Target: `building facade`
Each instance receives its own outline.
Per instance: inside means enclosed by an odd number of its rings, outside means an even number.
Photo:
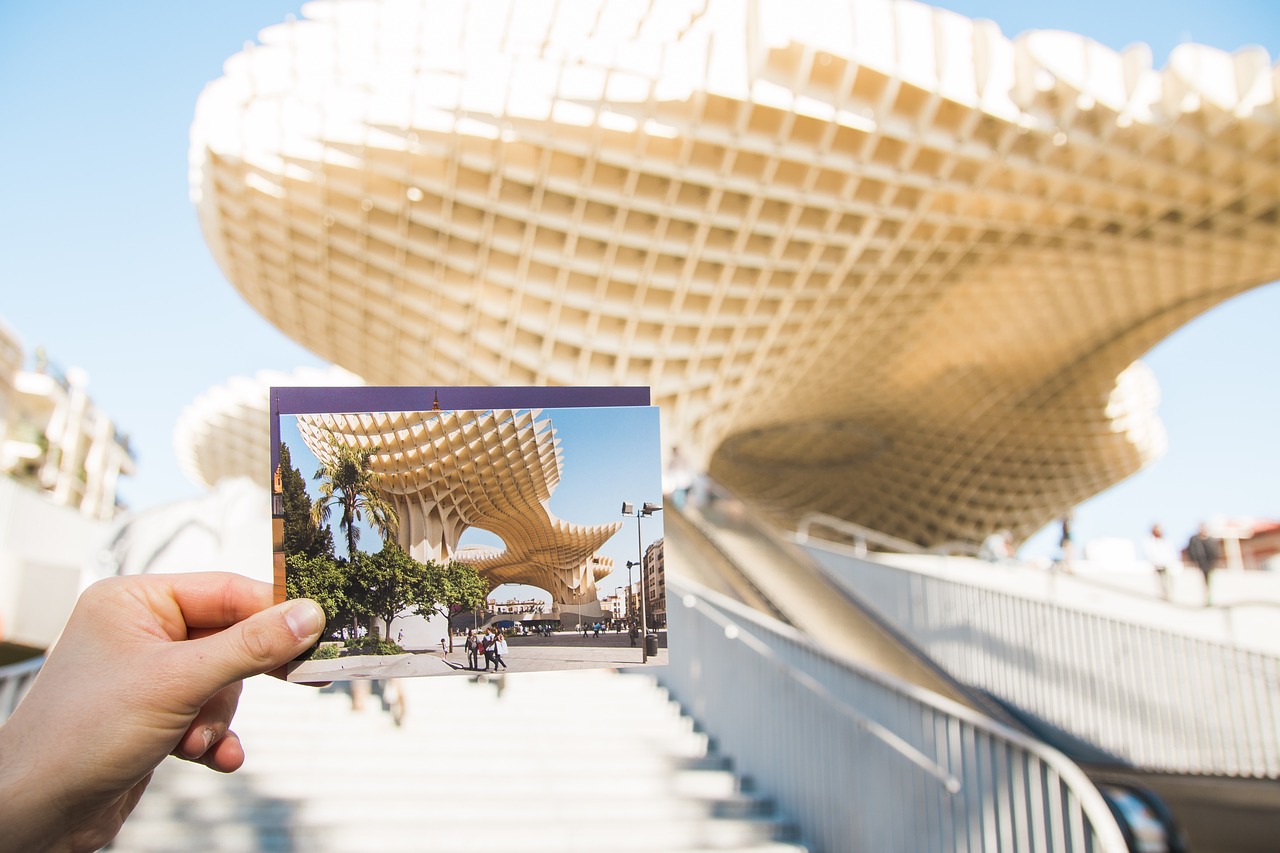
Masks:
[[[646,584],[645,588],[647,616],[650,627],[663,628],[666,624],[666,590],[664,540],[660,538],[645,549],[644,559]]]
[[[133,473],[135,460],[128,436],[119,431],[109,416],[87,395],[88,375],[78,367],[62,370],[37,350],[34,369],[25,369],[22,345],[16,334],[0,321],[0,473],[42,493],[56,504],[72,508],[91,519],[106,521],[114,517],[118,509],[117,488],[121,477]]]

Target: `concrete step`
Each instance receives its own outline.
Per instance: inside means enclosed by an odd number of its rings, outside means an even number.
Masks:
[[[399,726],[374,695],[362,712],[352,712],[350,695],[255,678],[247,685],[235,726],[246,747],[246,766],[229,778],[175,759],[165,761],[112,851],[310,851],[461,850],[499,846],[529,851],[652,851],[733,850],[742,853],[801,853],[768,801],[743,792],[726,759],[707,752],[708,741],[649,678],[600,671],[511,676],[481,684],[467,679],[418,679],[399,682],[408,712]]]
[[[430,823],[408,817],[398,820],[384,816],[370,816],[359,824],[316,826],[276,823],[268,827],[248,822],[224,822],[193,826],[184,820],[154,821],[130,833],[126,846],[113,845],[113,851],[233,850],[238,851],[276,850],[341,851],[513,849],[537,851],[663,851],[755,849],[764,844],[787,844],[782,848],[793,853],[804,849],[777,837],[777,824],[770,821],[697,819],[649,821],[637,825],[611,815],[594,818],[563,814],[540,821],[506,819],[499,805],[493,805],[489,816],[463,823]]]

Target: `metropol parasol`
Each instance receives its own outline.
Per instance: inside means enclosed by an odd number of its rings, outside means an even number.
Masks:
[[[1160,70],[1142,44],[1117,52],[1069,32],[1031,32],[1009,40],[996,26],[906,0],[573,2],[454,4],[321,0],[235,56],[200,98],[191,136],[191,191],[209,247],[229,280],[254,308],[293,339],[372,384],[649,384],[669,442],[727,486],[786,519],[819,510],[924,544],[979,538],[999,526],[1021,537],[1154,460],[1165,448],[1153,379],[1137,359],[1174,330],[1225,299],[1280,277],[1280,171],[1276,69],[1265,52],[1180,44]]]

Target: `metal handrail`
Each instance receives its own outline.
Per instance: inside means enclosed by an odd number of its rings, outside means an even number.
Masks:
[[[25,695],[44,662],[44,655],[36,657],[0,668],[0,723],[8,719],[13,710]]]
[[[801,632],[702,587],[670,577],[671,592],[687,604],[668,613],[672,634],[681,638],[681,655],[675,655],[660,680],[759,788],[774,797],[817,849],[856,849],[1042,851],[1125,851],[1124,837],[1101,793],[1077,766],[1059,752],[934,693],[827,653]]]
[[[1280,779],[1280,732],[1274,723],[1280,710],[1280,657],[995,589],[866,558],[842,545],[813,543],[812,547],[832,555],[822,561],[830,578],[872,608],[959,680],[986,690],[1100,748],[1150,771]]]
[[[723,628],[727,639],[741,641],[797,684],[812,693],[819,700],[831,704],[855,724],[881,740],[892,749],[936,778],[950,794],[958,793],[962,785],[957,778],[903,739],[838,698],[813,677],[802,671],[795,669],[779,658],[767,644],[732,620],[710,607],[693,593],[685,593],[680,600],[683,606],[697,609]]]
[[[801,518],[794,536],[796,543],[804,544],[809,540],[811,529],[815,526],[823,526],[846,534],[854,538],[856,547],[864,556],[869,542],[897,552],[926,555],[960,554],[973,556],[979,554],[980,546],[960,540],[947,541],[929,548],[825,513],[811,512]]]

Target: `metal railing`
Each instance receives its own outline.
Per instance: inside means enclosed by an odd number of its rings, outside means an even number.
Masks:
[[[957,679],[987,691],[1138,767],[1154,771],[1265,778],[1280,778],[1280,657],[970,584],[864,558],[842,546],[808,542],[834,582],[879,613]]]
[[[670,578],[669,626],[681,646],[660,678],[663,684],[761,793],[769,795],[801,829],[802,841],[816,851],[1014,851],[1018,853],[1126,851],[1123,836],[1103,797],[1081,770],[1058,752],[927,691],[838,659],[792,628],[704,588]]]
[[[882,548],[903,553],[941,555],[954,554],[976,556],[980,550],[980,546],[964,541],[948,541],[932,547],[927,547],[832,516],[821,513],[809,513],[803,517],[794,535],[798,544],[806,544],[814,527],[826,527],[852,539],[855,550],[862,557],[868,552],[868,544],[874,544]]]
[[[44,655],[0,668],[0,724],[7,719],[26,693],[44,662]]]

